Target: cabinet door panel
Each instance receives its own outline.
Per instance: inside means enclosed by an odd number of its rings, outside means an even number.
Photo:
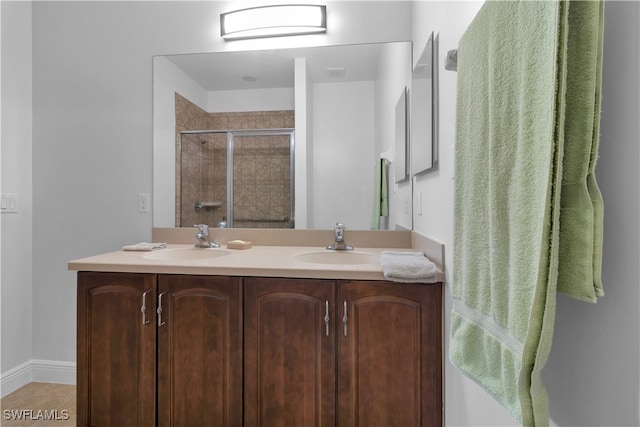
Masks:
[[[246,278],[245,283],[245,425],[258,426],[335,426],[335,343],[334,310],[335,286],[334,281],[260,278]],[[325,318],[328,306],[330,327],[327,336]]]
[[[339,426],[399,425],[404,426],[436,426],[441,424],[441,355],[441,319],[439,286],[407,284],[400,285],[381,282],[340,282],[338,302],[343,305],[346,300],[348,322],[347,335],[339,334],[338,377]]]
[[[164,275],[160,277],[159,292],[161,296],[162,310],[158,318],[162,323],[158,327],[158,425],[163,426],[242,426],[242,356],[241,279],[229,277]]]
[[[155,426],[155,274],[99,273],[79,272],[78,276],[77,363],[78,425],[95,426]]]

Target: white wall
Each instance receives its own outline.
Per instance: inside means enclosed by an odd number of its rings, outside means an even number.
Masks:
[[[152,193],[152,56],[167,54],[337,44],[410,40],[409,26],[394,23],[410,20],[410,7],[408,2],[328,2],[328,34],[265,40],[224,42],[219,36],[217,15],[232,7],[229,2],[51,2],[33,3],[33,158],[20,160],[20,168],[34,166],[33,257],[33,360],[75,362],[75,274],[66,270],[68,260],[120,249],[122,245],[151,239],[151,214],[137,212],[137,193]],[[3,233],[3,244],[16,245],[24,237],[6,238]]]
[[[1,220],[1,269],[0,312],[2,316],[1,331],[2,342],[0,371],[4,374],[1,383],[3,395],[10,392],[25,379],[31,379],[22,368],[23,364],[32,358],[32,300],[33,296],[32,275],[32,170],[31,161],[32,149],[31,16],[31,4],[27,2],[4,2],[0,4],[2,11],[1,37],[2,75],[1,157],[2,168],[1,187],[2,193],[15,193],[18,197],[18,213],[3,214]]]
[[[310,172],[313,167],[313,93],[310,81],[310,75],[305,58],[296,58],[294,62],[295,129],[294,136],[294,208],[295,228],[304,229],[311,227],[313,220],[312,202],[313,196],[313,176]]]
[[[385,46],[380,58],[376,83],[376,121],[375,125],[376,133],[376,155],[378,159],[382,152],[391,152],[391,164],[388,171],[389,189],[389,209],[388,228],[393,230],[399,228],[412,229],[411,193],[412,187],[410,180],[395,184],[395,171],[399,166],[401,156],[396,151],[396,106],[405,88],[410,87],[411,69],[403,70],[395,65],[401,63],[411,63],[411,51],[397,46]]]
[[[615,2],[607,0],[605,4],[605,33],[602,118],[600,156],[596,172],[605,202],[605,229],[603,279],[606,295],[595,306],[558,295],[555,335],[550,357],[542,375],[549,393],[551,425],[610,426],[640,426],[639,414],[640,390],[639,290],[640,194],[639,158],[640,132],[638,127],[639,107],[639,40],[640,14],[638,2]],[[440,166],[438,171],[419,177],[415,182],[415,192],[423,191],[427,195],[421,216],[414,215],[414,229],[446,243],[447,281],[452,277],[453,223],[453,203],[456,73],[444,70],[444,55],[448,50],[456,48],[460,37],[479,9],[481,2],[417,2],[414,11],[414,42],[414,59],[426,42],[429,30],[440,32]],[[500,405],[479,387],[445,362],[446,426],[502,426],[517,425]],[[448,346],[450,296],[447,285],[445,292],[445,346]]]
[[[314,123],[331,125],[321,125],[313,127],[313,212],[314,218],[310,228],[331,229],[338,222],[343,222],[348,229],[370,229],[373,210],[373,188],[375,157],[374,138],[374,119],[375,89],[373,81],[356,82],[318,83],[313,84],[313,111]],[[354,157],[364,161],[354,162]],[[337,217],[335,212],[340,212],[342,216]]]
[[[640,339],[638,332],[640,321],[639,303],[640,299],[640,124],[640,3],[636,1],[607,1],[605,5],[601,138],[596,176],[603,195],[605,212],[604,223],[603,280],[605,296],[595,305],[578,302],[562,295],[558,296],[553,346],[543,377],[549,392],[551,418],[555,425],[628,426],[640,426],[639,406],[640,398]]]
[[[173,63],[163,56],[156,56],[153,60],[153,167],[155,172],[153,178],[153,188],[163,188],[165,191],[155,193],[152,201],[154,221],[157,227],[175,227],[175,179],[176,175],[175,164],[176,131],[175,92],[179,93],[201,108],[206,111],[208,104],[208,92]]]
[[[221,90],[208,92],[208,107],[204,109],[209,112],[226,112],[259,111],[294,110],[294,91],[293,87],[281,88],[256,89],[246,90]]]

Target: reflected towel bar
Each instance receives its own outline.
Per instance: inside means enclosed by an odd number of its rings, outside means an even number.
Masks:
[[[263,219],[256,219],[248,218],[234,219],[234,222],[254,222],[279,223],[285,223],[290,221],[290,217],[285,217],[281,218],[275,218],[271,219],[267,218]]]
[[[217,201],[207,202],[196,201],[194,204],[194,211],[198,211],[202,209],[208,209],[206,210],[218,208],[222,206],[222,202]]]

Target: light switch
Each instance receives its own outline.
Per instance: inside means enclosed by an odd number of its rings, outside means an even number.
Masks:
[[[18,213],[17,200],[17,194],[1,194],[1,201],[0,205],[2,213]]]

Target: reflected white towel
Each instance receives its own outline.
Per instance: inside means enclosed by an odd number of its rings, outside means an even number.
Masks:
[[[407,252],[385,251],[381,253],[380,260],[383,273],[386,279],[391,281],[408,283],[417,282],[429,283],[437,281],[438,274],[438,270],[434,263],[424,256],[423,252],[415,252],[411,251]]]
[[[167,247],[166,243],[152,243],[143,242],[132,245],[127,245],[122,248],[123,251],[150,251],[154,249],[165,248]]]

